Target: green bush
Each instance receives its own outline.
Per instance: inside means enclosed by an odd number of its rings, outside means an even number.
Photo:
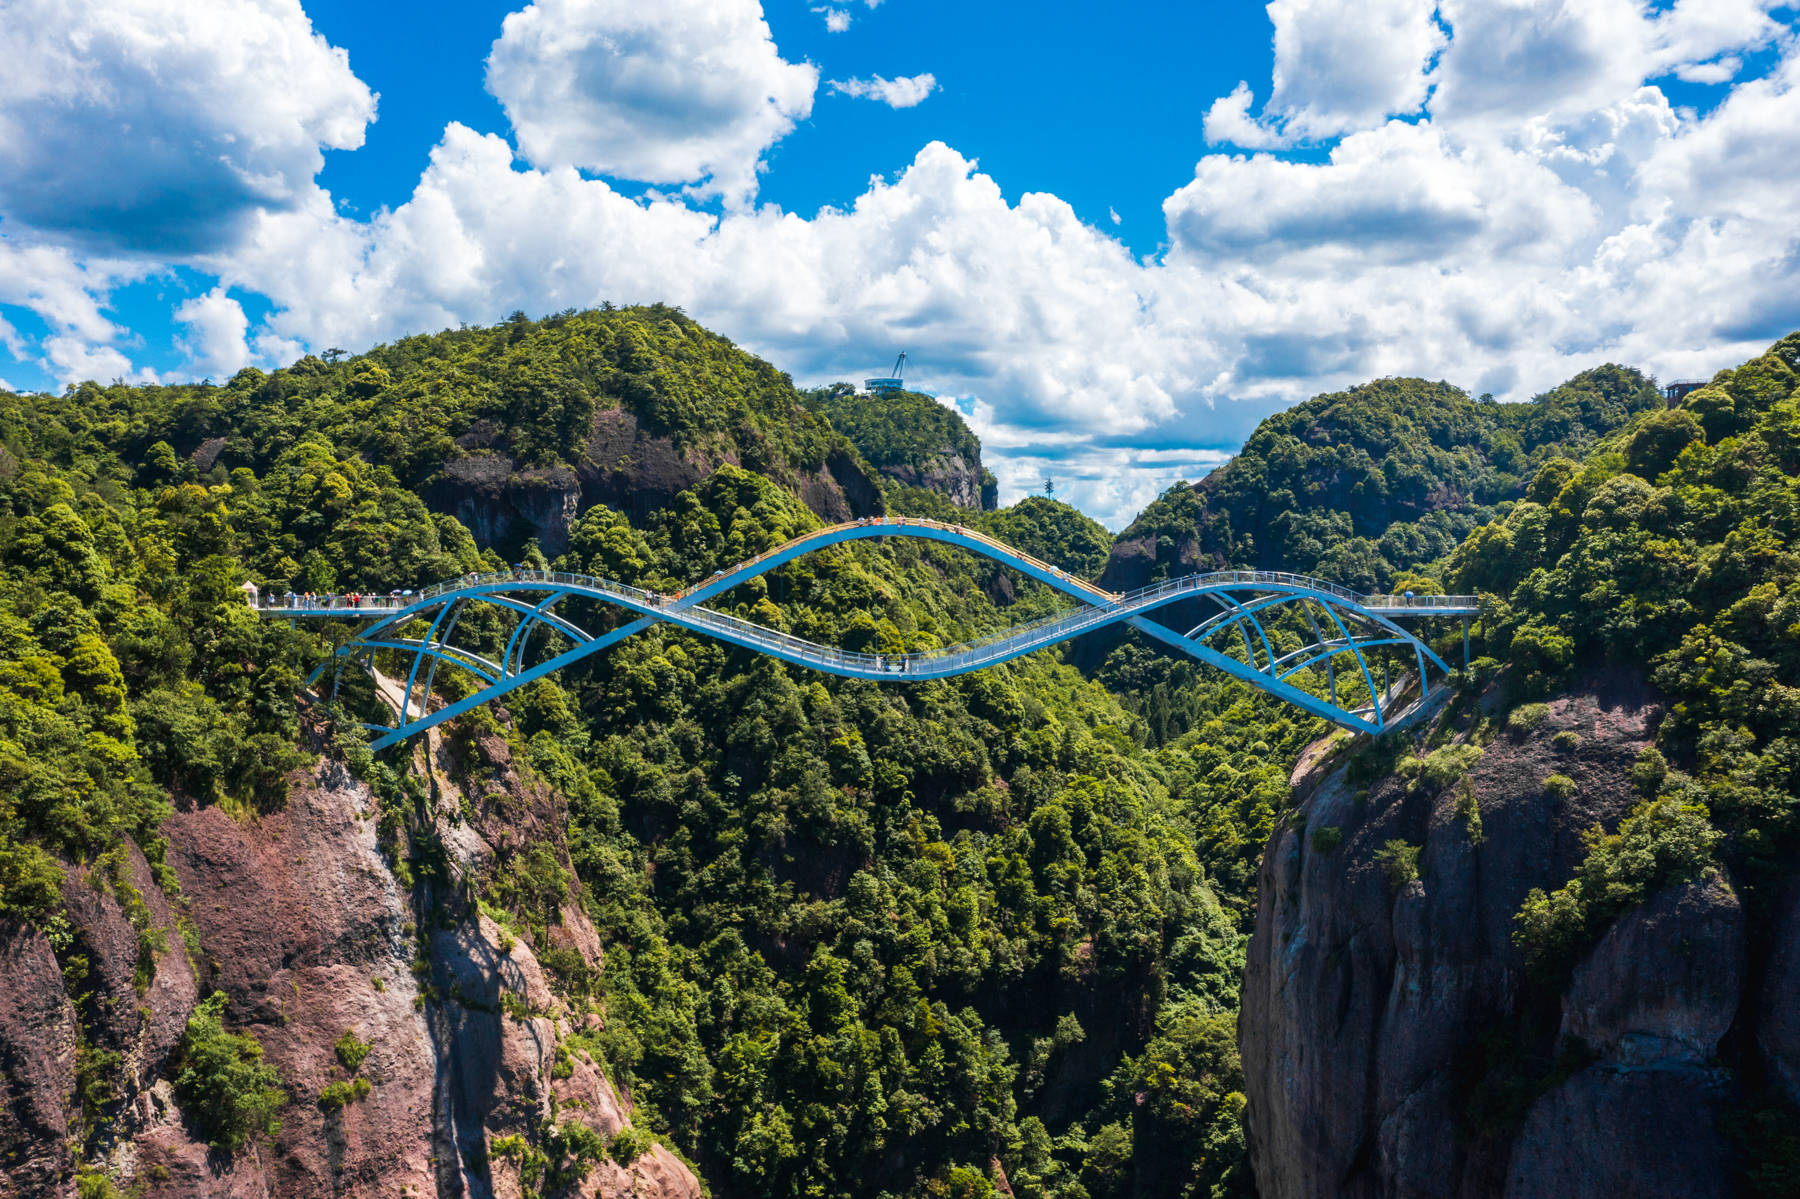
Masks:
[[[1521,705],[1513,710],[1508,716],[1506,724],[1507,731],[1516,736],[1523,736],[1533,731],[1542,724],[1549,714],[1548,704],[1535,702]]]
[[[1577,789],[1574,780],[1568,776],[1560,773],[1548,775],[1544,780],[1543,785],[1545,792],[1554,798],[1563,801],[1573,798]]]
[[[656,1141],[651,1133],[635,1125],[628,1124],[613,1136],[607,1147],[607,1156],[622,1165],[628,1166],[641,1155],[650,1151]]]
[[[372,1043],[359,1040],[353,1029],[346,1029],[334,1045],[336,1057],[345,1070],[354,1074],[372,1049]]]
[[[84,1172],[76,1175],[77,1199],[126,1199],[126,1192],[120,1191],[109,1176],[102,1172]],[[133,1195],[141,1193],[134,1189]]]
[[[1664,755],[1653,745],[1640,752],[1630,770],[1630,778],[1633,785],[1645,799],[1651,799],[1657,795],[1669,773],[1668,763]]]
[[[1483,830],[1481,813],[1473,783],[1466,776],[1457,782],[1454,812],[1462,824],[1472,844],[1479,845],[1483,843],[1485,836]]]
[[[1376,852],[1375,859],[1383,868],[1387,881],[1397,891],[1420,877],[1419,860],[1422,847],[1400,839],[1390,839]]]
[[[1574,878],[1554,893],[1533,887],[1515,917],[1512,938],[1534,970],[1548,977],[1560,976],[1619,913],[1665,886],[1695,879],[1715,865],[1715,849],[1723,835],[1713,827],[1706,807],[1664,799],[1641,804],[1610,836],[1596,824],[1585,835],[1589,853]]]
[[[1694,441],[1704,439],[1705,431],[1700,420],[1687,410],[1675,409],[1652,414],[1639,425],[1627,440],[1625,454],[1627,468],[1643,479],[1653,482],[1672,466],[1681,451]]]
[[[1421,758],[1415,757],[1402,760],[1397,767],[1398,776],[1407,779],[1415,787],[1422,785],[1433,791],[1437,791],[1464,777],[1483,754],[1482,747],[1464,743],[1443,746]]]
[[[1555,734],[1551,739],[1552,748],[1559,753],[1571,753],[1578,749],[1582,743],[1581,735],[1569,730],[1563,730]]]
[[[371,1085],[367,1079],[357,1078],[349,1081],[335,1081],[326,1085],[321,1091],[318,1101],[320,1108],[327,1112],[337,1111],[350,1103],[362,1100],[370,1093]]]
[[[1328,854],[1338,848],[1343,839],[1342,829],[1336,826],[1321,826],[1313,831],[1311,841],[1313,849],[1317,852]]]
[[[277,1072],[263,1061],[263,1048],[254,1036],[227,1032],[222,1023],[227,999],[223,992],[214,992],[190,1015],[180,1049],[180,1067],[174,1086],[187,1114],[197,1123],[213,1146],[235,1153],[254,1135],[275,1136],[281,1128],[278,1112],[288,1102]]]

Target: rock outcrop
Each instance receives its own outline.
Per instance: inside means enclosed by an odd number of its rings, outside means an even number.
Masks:
[[[75,1011],[64,990],[58,963],[47,938],[38,930],[10,922],[0,923],[0,1101],[0,1197],[54,1194],[68,1186],[74,1165],[68,1146],[71,1121],[78,1110],[75,1099],[78,1028]]]
[[[0,1196],[74,1196],[72,1141],[144,1197],[400,1195],[511,1199],[522,1194],[521,1155],[495,1151],[498,1137],[534,1149],[554,1123],[579,1120],[607,1139],[631,1123],[631,1107],[591,1057],[562,1043],[601,1018],[558,995],[532,950],[468,902],[500,839],[517,836],[563,844],[557,796],[520,779],[500,738],[489,738],[474,761],[451,761],[440,742],[436,831],[446,849],[449,877],[405,886],[378,842],[378,804],[368,788],[328,755],[297,775],[287,804],[275,813],[236,816],[217,806],[180,805],[161,829],[181,897],[172,905],[134,845],[114,866],[66,869],[68,928],[53,939],[22,925],[0,931]],[[227,995],[226,1025],[257,1037],[289,1096],[278,1135],[228,1155],[208,1146],[168,1079],[187,1021],[203,994]],[[590,1160],[569,1195],[696,1199],[703,1191],[689,1169],[659,1144],[630,1161]],[[602,967],[600,938],[572,896],[549,934],[597,973]],[[82,1054],[108,1053],[105,1090],[82,1090]],[[320,1102],[326,1087],[356,1079],[371,1085],[344,1104]],[[335,1049],[347,1031],[369,1049],[352,1073]],[[478,828],[461,822],[463,811],[476,811]]]
[[[1481,815],[1478,838],[1457,810],[1455,785],[1438,790],[1391,775],[1359,790],[1342,767],[1328,772],[1266,849],[1240,1019],[1251,1154],[1263,1196],[1587,1196],[1732,1193],[1731,1152],[1720,1122],[1732,1097],[1717,1056],[1741,1009],[1800,1009],[1800,988],[1771,968],[1761,997],[1750,995],[1744,917],[1729,879],[1714,876],[1666,890],[1624,914],[1580,962],[1560,996],[1533,982],[1509,934],[1527,890],[1562,886],[1585,856],[1581,832],[1597,823],[1610,828],[1638,802],[1626,772],[1660,716],[1654,697],[1629,678],[1613,676],[1551,703],[1548,719],[1529,735],[1494,740],[1467,774]],[[1376,854],[1395,839],[1419,846],[1418,878],[1391,875]],[[1773,1064],[1783,1061],[1792,1037],[1779,1018],[1765,1024],[1764,1052]],[[1555,772],[1576,780],[1573,798],[1557,798],[1542,785]],[[1558,752],[1550,740],[1558,731],[1578,734],[1580,748]]]
[[[456,441],[464,455],[447,460],[421,493],[432,508],[452,515],[470,530],[478,544],[514,553],[529,539],[535,539],[545,554],[555,556],[567,547],[570,528],[581,512],[601,502],[641,522],[727,463],[754,469],[792,489],[819,517],[836,522],[883,511],[879,484],[866,466],[840,442],[817,468],[798,467],[758,447],[719,437],[683,447],[671,437],[647,430],[635,413],[617,406],[595,413],[587,442],[569,455],[575,467],[525,468],[511,458],[504,432],[485,421]]]
[[[920,465],[904,462],[878,466],[879,474],[905,486],[937,491],[959,507],[972,510],[991,510],[996,506],[997,488],[984,474],[979,458],[971,462],[958,452],[948,450]]]

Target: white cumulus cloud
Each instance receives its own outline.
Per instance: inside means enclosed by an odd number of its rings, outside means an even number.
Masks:
[[[1253,150],[1330,137],[1377,124],[1388,116],[1416,113],[1429,95],[1432,65],[1449,40],[1436,16],[1437,0],[1370,0],[1350,6],[1335,0],[1274,0],[1266,8],[1274,27],[1274,63],[1271,94],[1261,117],[1252,117],[1253,92],[1246,81],[1211,106],[1204,121],[1207,140]]]
[[[670,302],[809,383],[862,379],[907,349],[915,378],[969,413],[1009,499],[1054,477],[1058,492],[1117,527],[1166,484],[1213,467],[1269,412],[1306,396],[1386,374],[1419,374],[1518,399],[1609,359],[1670,376],[1703,377],[1800,325],[1800,229],[1793,220],[1792,164],[1800,159],[1800,45],[1792,18],[1753,0],[1656,5],[1631,0],[1378,3],[1366,20],[1394,40],[1379,72],[1320,58],[1334,28],[1351,55],[1358,33],[1327,5],[1275,2],[1276,71],[1215,102],[1207,120],[1192,179],[1164,199],[1166,246],[1142,257],[1116,239],[1114,213],[1088,225],[1058,196],[1010,189],[953,147],[934,141],[846,205],[799,213],[750,202],[758,162],[814,98],[817,73],[782,59],[755,4],[703,10],[687,1],[651,12],[547,0],[510,18],[490,60],[490,84],[507,104],[521,156],[506,138],[449,124],[409,198],[366,219],[349,219],[302,173],[278,201],[250,203],[233,237],[180,261],[217,279],[175,313],[193,371],[223,375],[239,361],[279,362],[332,344],[357,349],[404,334],[599,303]],[[58,378],[135,376],[107,299],[121,285],[162,267],[137,245],[110,256],[9,215],[0,244],[0,303],[25,305],[51,328],[43,338],[0,329],[0,344]],[[1710,108],[1678,107],[1658,83],[1736,60]],[[739,192],[722,207],[696,203],[695,189],[633,198],[594,173]],[[273,306],[252,323],[237,298],[253,295]],[[704,66],[719,86],[687,88]]]
[[[189,331],[180,344],[199,374],[219,380],[227,379],[251,362],[252,354],[246,340],[248,320],[239,302],[227,295],[224,287],[216,287],[210,291],[185,301],[175,310],[175,319]]]
[[[711,182],[712,189],[738,199],[754,192],[761,154],[810,114],[819,73],[812,64],[782,59],[757,0],[664,0],[652,5],[630,0],[539,0],[506,18],[487,62],[487,86],[504,107],[524,156],[539,167],[573,166],[625,179],[662,184]]]
[[[297,0],[6,0],[0,11],[0,214],[13,224],[84,247],[180,254],[230,245],[250,212],[298,204],[322,166],[322,148],[357,148],[375,114],[375,96],[349,69],[347,56],[316,34]]]
[[[935,76],[928,72],[913,76],[890,79],[878,75],[866,79],[829,80],[829,86],[836,92],[854,97],[873,99],[897,109],[916,106],[929,96],[937,87]]]

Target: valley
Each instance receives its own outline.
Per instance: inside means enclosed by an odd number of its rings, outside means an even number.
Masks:
[[[199,385],[84,385],[0,402],[0,1195],[937,1196],[1784,1195],[1800,1184],[1800,690],[1800,333],[1670,403],[1636,369],[1598,364],[1528,402],[1495,404],[1446,383],[1384,378],[1267,418],[1226,466],[1167,491],[1118,534],[1044,495],[1001,507],[978,440],[955,412],[923,396],[812,390],[661,304],[513,318]],[[1234,570],[1308,576],[1312,598],[1477,596],[1404,628],[1444,667],[1411,693],[1319,659],[1265,687],[1310,650],[1348,651],[1294,606],[1205,625],[1270,597],[1183,582]],[[401,596],[389,643],[355,639],[364,621],[270,607],[287,594]],[[1081,628],[962,671],[913,667],[1041,628]],[[616,590],[565,589],[534,643],[502,600],[531,607],[577,576]],[[461,665],[417,670],[441,612]],[[393,698],[434,670],[406,709],[445,717],[399,729]],[[1226,635],[1211,660],[1174,644],[1203,626]],[[880,668],[816,670],[799,642]],[[457,579],[437,608],[409,609],[403,594]],[[1169,601],[1100,617],[1147,587]]]

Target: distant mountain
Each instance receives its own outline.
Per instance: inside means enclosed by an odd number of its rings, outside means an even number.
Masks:
[[[883,478],[902,487],[936,491],[958,508],[992,510],[996,505],[997,481],[982,464],[980,442],[958,413],[928,396],[911,392],[857,393],[849,384],[838,384],[809,393],[808,405],[828,418],[834,428],[845,434]]]
[[[1229,565],[1316,574],[1361,590],[1383,590],[1404,570],[1441,557],[1494,514],[1496,504],[1520,497],[1536,469],[1553,456],[1578,454],[1660,400],[1650,380],[1633,369],[1608,365],[1589,370],[1529,402],[1504,404],[1476,400],[1448,383],[1393,377],[1317,397],[1265,419],[1231,461],[1196,484],[1179,484],[1151,503],[1117,539],[1102,581],[1111,589],[1128,590],[1162,578]]]

